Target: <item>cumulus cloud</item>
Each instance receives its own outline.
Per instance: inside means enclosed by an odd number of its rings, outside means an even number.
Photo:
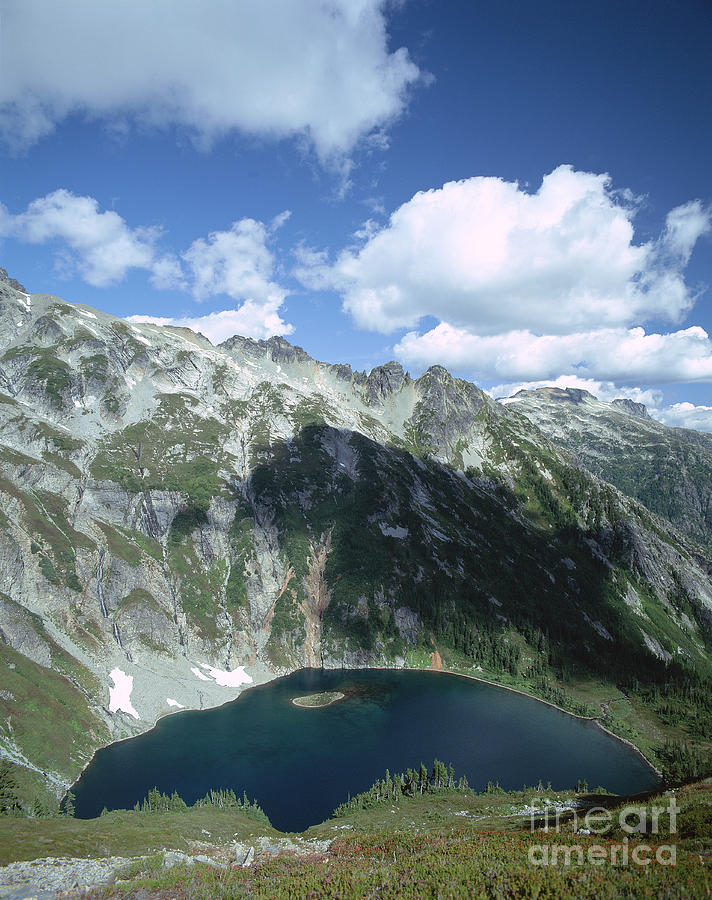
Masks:
[[[278,314],[288,293],[274,278],[276,263],[270,244],[275,231],[289,218],[289,210],[281,213],[268,225],[250,218],[236,220],[228,230],[211,232],[206,238],[198,238],[180,255],[161,251],[159,244],[163,232],[157,227],[130,227],[116,211],[101,211],[97,200],[91,197],[79,197],[62,188],[30,203],[25,211],[14,215],[0,204],[0,235],[10,236],[27,243],[55,243],[56,263],[67,275],[76,273],[89,284],[100,288],[121,281],[131,268],[147,270],[152,287],[190,292],[197,301],[223,295],[242,302],[239,307],[206,316],[176,319],[169,322],[197,328],[210,337],[217,336],[219,340],[236,333],[257,337],[290,333],[293,329]],[[154,321],[150,316],[136,321]]]
[[[553,334],[573,333],[595,321],[602,327],[630,326],[655,317],[678,322],[695,301],[683,281],[682,270],[698,237],[710,228],[710,211],[695,201],[672,211],[660,240],[634,244],[633,219],[638,205],[628,192],[614,191],[609,176],[576,171],[562,165],[546,176],[537,192],[529,193],[518,184],[491,177],[477,177],[445,184],[441,189],[420,192],[394,212],[385,226],[368,232],[360,244],[341,253],[332,265],[312,265],[311,283],[328,281],[343,294],[344,306],[360,327],[386,332],[405,327],[415,327],[426,315],[479,335],[499,334],[516,329]],[[297,270],[308,281],[308,265]]]
[[[709,233],[711,229],[710,212],[698,199],[673,209],[668,215],[666,221],[666,227],[662,242],[663,248],[672,254],[677,255],[683,264],[688,262],[695,243],[702,234]]]
[[[310,143],[324,162],[347,155],[362,137],[380,134],[404,109],[409,89],[422,76],[404,48],[389,52],[385,0],[212,0],[197,4],[192,0],[123,0],[118,4],[72,0],[24,0],[3,6],[3,70],[0,85],[0,127],[9,143],[28,146],[51,132],[59,121],[75,112],[125,125],[132,118],[154,126],[185,125],[204,143],[236,131],[273,138],[296,136]]]
[[[711,211],[697,199],[671,210],[659,238],[637,243],[633,224],[640,201],[628,190],[615,190],[608,175],[580,172],[565,164],[544,177],[536,192],[495,177],[475,177],[419,193],[397,209],[382,227],[371,222],[355,236],[355,243],[331,261],[322,251],[302,246],[296,254],[295,277],[310,288],[334,288],[343,296],[343,307],[360,327],[386,333],[410,328],[394,347],[395,355],[417,369],[439,362],[482,380],[537,381],[566,375],[627,385],[706,380],[712,376],[712,346],[704,329],[693,327],[663,334],[646,332],[642,326],[649,321],[680,323],[697,299],[685,282],[684,271],[698,238],[710,231]],[[433,328],[418,330],[427,317],[438,321]]]
[[[168,254],[160,258],[154,260],[151,269],[151,273],[150,280],[152,285],[159,290],[168,290],[172,289],[177,290],[186,289],[187,284],[180,261],[172,254]]]
[[[287,292],[270,279],[274,269],[274,256],[267,245],[268,231],[263,223],[248,217],[233,223],[229,231],[212,231],[206,239],[201,238],[194,241],[182,255],[190,273],[191,290],[197,300],[201,300],[212,295],[225,294],[234,298],[249,297],[259,303],[281,303]]]
[[[164,317],[145,315],[135,315],[127,317],[130,322],[185,327],[201,333],[210,339],[213,344],[217,344],[236,334],[242,335],[258,339],[265,339],[275,334],[284,335],[292,333],[293,327],[280,318],[277,304],[257,303],[248,299],[239,308],[210,313],[202,316]]]
[[[98,202],[94,198],[77,196],[63,188],[30,202],[25,212],[12,216],[4,207],[0,219],[0,233],[18,238],[24,242],[38,244],[55,241],[71,251],[71,255],[63,254],[65,264],[76,268],[87,283],[100,288],[121,280],[131,268],[151,269],[155,261],[155,243],[161,231],[154,227],[130,228],[121,216],[113,211],[100,211]]]
[[[467,370],[478,379],[537,380],[554,379],[563,374],[627,384],[707,381],[712,379],[712,342],[703,327],[695,326],[666,334],[648,333],[641,327],[629,329],[602,329],[563,335],[536,335],[529,331],[513,331],[497,335],[482,336],[442,323],[422,335],[410,332],[395,347],[396,356],[415,368],[424,368],[434,362],[462,371]]]
[[[666,425],[694,429],[705,432],[712,432],[712,406],[697,405],[687,402],[679,402],[665,408],[656,413],[656,417]]]

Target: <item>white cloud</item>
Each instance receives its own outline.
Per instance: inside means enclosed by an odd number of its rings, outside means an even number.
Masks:
[[[213,344],[217,344],[236,334],[260,339],[264,339],[276,334],[284,336],[293,332],[293,326],[283,321],[280,317],[277,304],[260,304],[247,299],[239,308],[210,313],[202,316],[164,317],[145,315],[134,315],[127,317],[128,321],[139,323],[147,323],[185,327],[201,333],[210,339]]]
[[[150,269],[154,264],[154,246],[161,229],[141,227],[130,228],[121,216],[113,211],[100,212],[98,203],[94,198],[77,196],[64,189],[59,189],[43,197],[32,201],[24,212],[14,216],[4,210],[0,220],[0,233],[34,244],[59,241],[74,254],[65,254],[63,258],[68,266],[77,268],[83,280],[94,286],[103,287],[121,280],[131,268]]]
[[[386,225],[374,231],[372,224],[357,247],[342,252],[333,265],[313,264],[312,280],[330,281],[344,296],[344,306],[360,327],[387,332],[404,327],[415,327],[425,315],[478,335],[501,334],[515,329],[550,334],[568,334],[590,326],[592,321],[606,328],[636,325],[654,317],[678,321],[695,302],[684,282],[682,270],[698,237],[709,229],[710,213],[697,201],[671,211],[661,240],[635,245],[633,220],[637,207],[629,192],[613,191],[609,176],[575,171],[569,166],[561,166],[545,177],[537,193],[528,193],[517,184],[492,177],[475,177],[419,193],[395,211]]]
[[[174,256],[169,254],[162,257],[155,259],[152,265],[152,273],[150,279],[151,283],[156,289],[163,290],[177,290],[186,289],[187,285],[180,261]]]
[[[702,234],[709,233],[711,229],[710,216],[709,210],[705,209],[699,200],[695,200],[674,209],[667,215],[665,233],[663,239],[663,243],[670,253],[677,255],[684,264],[688,262],[695,243]]]
[[[408,332],[394,349],[397,357],[415,368],[424,368],[434,362],[462,371],[469,371],[474,378],[492,380],[499,378],[526,381],[553,379],[562,374],[624,384],[690,382],[712,380],[712,343],[703,328],[696,326],[666,334],[647,334],[643,328],[594,330],[565,335],[535,335],[528,331],[514,331],[498,335],[480,336],[442,323],[423,335]]]
[[[712,406],[701,405],[697,406],[687,402],[675,403],[659,411],[655,416],[665,424],[670,426],[694,429],[705,432],[712,432]]]
[[[234,222],[230,230],[211,232],[207,238],[195,240],[181,256],[189,272],[188,279],[194,298],[200,301],[212,296],[225,294],[234,299],[245,301],[238,309],[227,310],[199,317],[176,319],[173,323],[195,328],[217,343],[235,334],[258,338],[265,338],[275,334],[290,334],[294,328],[280,317],[279,312],[288,292],[274,280],[275,258],[268,245],[270,236],[288,217],[289,213],[285,212],[274,218],[269,229],[261,222],[248,218]]]
[[[236,130],[271,138],[296,136],[312,144],[322,161],[332,161],[348,154],[362,137],[376,135],[403,112],[409,88],[422,76],[404,48],[389,52],[385,0],[212,0],[200,3],[189,0],[124,0],[117,4],[76,0],[24,0],[3,6],[3,72],[0,87],[0,127],[8,141],[27,146],[47,135],[67,114],[78,112],[125,126],[128,117],[156,126],[184,125],[205,143]]]
[[[294,268],[292,274],[306,287],[312,290],[329,290],[333,285],[333,276],[328,263],[328,253],[324,250],[317,250],[302,243],[293,249],[293,254],[297,264]]]
[[[640,202],[628,189],[614,190],[609,176],[576,171],[562,165],[546,176],[534,194],[496,177],[475,177],[419,193],[396,210],[382,227],[371,222],[355,236],[355,244],[330,261],[324,253],[308,247],[299,247],[294,275],[309,288],[336,288],[358,327],[385,332],[410,328],[393,349],[398,358],[418,369],[437,362],[484,380],[530,381],[551,380],[563,375],[627,385],[706,380],[712,379],[712,344],[703,328],[692,327],[663,334],[645,332],[643,323],[663,320],[679,323],[697,299],[685,284],[684,271],[698,238],[710,231],[711,210],[696,200],[671,210],[660,238],[636,244],[633,223]],[[426,316],[440,323],[424,332],[417,329]]]
[[[257,302],[268,303],[277,301],[282,302],[286,292],[271,280],[274,268],[274,257],[267,245],[268,231],[263,223],[249,218],[233,222],[230,231],[215,231],[210,233],[207,239],[200,238],[194,241],[182,256],[189,269],[193,295],[199,300],[218,294],[225,294],[234,298],[248,297]]]
[[[221,294],[242,302],[240,307],[206,316],[169,319],[171,323],[195,327],[212,339],[222,340],[236,333],[257,337],[291,333],[292,327],[278,315],[288,292],[274,280],[275,259],[269,243],[274,233],[290,216],[287,210],[273,219],[269,226],[250,218],[235,221],[229,230],[211,232],[207,238],[196,239],[180,256],[159,252],[157,245],[162,230],[154,227],[131,228],[116,211],[102,211],[93,197],[79,197],[62,188],[43,197],[32,201],[24,212],[12,216],[0,203],[0,235],[11,236],[28,243],[56,242],[56,263],[67,274],[77,272],[84,281],[96,287],[103,287],[121,281],[131,268],[147,270],[153,288],[190,291],[198,301]],[[136,321],[155,321],[150,317],[138,317]]]

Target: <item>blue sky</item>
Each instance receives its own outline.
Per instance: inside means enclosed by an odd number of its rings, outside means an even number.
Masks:
[[[428,2],[365,0],[204,0],[128,0],[112,5],[79,0],[0,0],[0,263],[34,292],[50,292],[122,316],[147,316],[191,322],[217,342],[236,330],[259,338],[281,332],[316,357],[366,368],[395,357],[415,374],[436,362],[502,396],[524,384],[555,383],[588,387],[603,399],[626,395],[645,401],[664,422],[712,430],[712,244],[710,226],[712,137],[711,4],[706,0]]]

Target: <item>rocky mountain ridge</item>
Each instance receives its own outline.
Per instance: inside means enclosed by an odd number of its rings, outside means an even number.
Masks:
[[[578,389],[543,388],[535,391],[522,391],[506,401],[511,408],[520,411],[554,440],[558,446],[570,450],[594,474],[608,481],[630,496],[639,500],[652,511],[663,516],[708,549],[712,547],[712,436],[698,431],[665,426],[650,417],[644,405],[627,399],[617,399],[609,403],[600,401],[588,392]]]
[[[188,329],[136,324],[0,281],[0,752],[49,778],[59,791],[77,775],[98,745],[149,729],[158,717],[178,709],[214,706],[233,698],[245,687],[303,666],[428,665],[431,652],[446,652],[470,671],[516,672],[544,686],[554,673],[578,671],[614,680],[624,657],[638,680],[670,679],[670,669],[707,672],[712,594],[706,550],[695,539],[599,478],[555,442],[560,434],[537,428],[531,402],[500,403],[436,365],[414,380],[395,361],[361,374],[347,366],[319,362],[280,337],[261,342],[236,336],[217,346]],[[643,421],[626,407],[615,414]]]

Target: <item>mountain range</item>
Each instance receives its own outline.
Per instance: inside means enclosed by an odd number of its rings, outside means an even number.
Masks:
[[[636,715],[620,721],[606,705],[606,724],[650,750],[650,735],[708,740],[712,641],[711,516],[712,436],[655,423],[641,405],[622,399],[605,404],[584,391],[543,388],[499,402],[436,365],[415,380],[394,361],[365,372],[315,360],[279,336],[261,342],[236,335],[218,346],[189,329],[133,323],[44,294],[30,294],[4,273],[0,281],[0,752],[43,788],[60,797],[100,745],[147,730],[173,709],[218,706],[244,688],[300,667],[441,666],[511,684],[577,712],[602,715],[597,702],[586,704],[586,684],[625,697]]]

